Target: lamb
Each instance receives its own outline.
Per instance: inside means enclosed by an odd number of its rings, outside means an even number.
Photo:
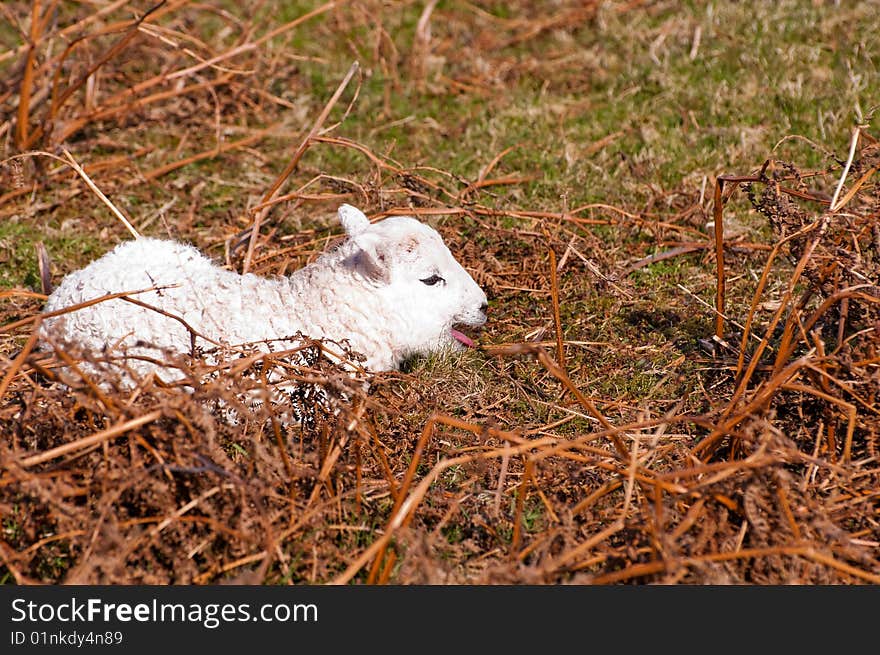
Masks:
[[[193,247],[176,241],[142,237],[122,244],[84,268],[67,275],[49,297],[44,308],[44,315],[107,295],[156,288],[133,296],[141,305],[115,298],[55,316],[47,316],[41,323],[39,336],[45,342],[72,344],[87,352],[122,352],[129,370],[141,375],[153,372],[165,378],[170,370],[155,363],[169,354],[185,355],[217,347],[251,344],[266,352],[272,343],[294,348],[305,337],[349,344],[351,351],[364,355],[363,367],[372,372],[395,370],[408,357],[475,345],[456,326],[478,327],[486,323],[487,295],[457,261],[434,229],[409,216],[390,217],[372,224],[355,206],[341,205],[337,214],[348,238],[310,264],[287,277],[269,278],[227,270],[213,263]]]

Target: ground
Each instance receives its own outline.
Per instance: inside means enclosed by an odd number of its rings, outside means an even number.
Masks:
[[[880,322],[876,106],[880,60],[880,3],[784,2],[379,2],[34,2],[0,5],[0,321],[0,579],[4,582],[173,583],[851,583],[880,582],[880,463],[877,458]],[[189,362],[193,393],[147,381],[137,392],[100,386],[87,374],[54,382],[59,365],[102,354],[33,351],[33,322],[51,285],[131,235],[110,205],[129,218],[137,232],[186,240],[233,268],[280,275],[312,260],[341,233],[333,214],[342,201],[360,206],[373,218],[407,212],[431,223],[490,297],[489,320],[473,351],[410,361],[402,372],[374,376],[369,394],[324,362],[298,372],[324,388],[332,412],[316,406],[301,425],[285,425],[268,409],[240,409],[246,419],[231,425],[216,408],[218,398],[234,405],[237,391],[263,383],[230,364],[217,376],[204,361]]]

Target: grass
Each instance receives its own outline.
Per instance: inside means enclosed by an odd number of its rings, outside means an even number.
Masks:
[[[83,257],[95,256],[101,252],[100,243],[96,237],[87,233],[81,234],[64,234],[76,230],[75,225],[68,224],[58,227],[34,225],[32,221],[22,221],[8,220],[0,224],[0,259],[4,265],[0,271],[0,286],[7,288],[26,286],[39,291],[40,285],[35,247],[38,242],[43,242],[57,260],[63,262],[67,260],[79,261]]]
[[[262,273],[298,267],[316,255],[336,231],[331,212],[340,201],[354,202],[374,214],[397,208],[450,210],[430,219],[490,296],[490,321],[480,339],[489,351],[413,360],[400,375],[383,377],[373,395],[375,438],[288,434],[290,455],[303,469],[295,481],[269,464],[267,434],[227,434],[225,456],[273,512],[283,513],[284,496],[308,517],[297,534],[309,545],[287,543],[286,558],[256,569],[261,582],[326,582],[342,574],[357,555],[379,543],[420,433],[435,412],[484,427],[576,441],[598,429],[596,420],[534,356],[492,354],[492,345],[542,342],[555,351],[548,250],[559,260],[559,306],[569,379],[614,425],[722,411],[734,392],[736,357],[709,358],[715,291],[711,196],[717,175],[754,173],[768,157],[794,162],[802,172],[841,165],[855,124],[874,130],[880,65],[880,5],[794,1],[754,4],[662,1],[646,3],[438,3],[429,19],[430,40],[417,30],[425,3],[362,0],[320,15],[221,65],[248,72],[221,82],[224,71],[208,68],[182,81],[210,86],[86,123],[64,143],[143,233],[189,240],[218,258],[251,221],[248,212],[272,184],[356,57],[362,70],[329,115],[330,136],[348,139],[363,151],[329,142],[313,142],[284,189],[305,194],[274,209],[260,243]],[[683,581],[785,582],[858,580],[797,554],[781,562],[774,548],[789,547],[758,529],[747,502],[780,484],[776,467],[721,479],[700,502],[717,531],[680,532],[665,552],[653,551],[647,491],[637,486],[628,512],[623,474],[561,454],[532,454],[536,469],[521,508],[516,502],[526,456],[476,458],[445,471],[411,522],[354,579],[359,582],[490,581],[508,564],[517,520],[523,528],[520,560],[552,582],[589,580],[646,561],[730,551],[742,526],[750,526],[745,545],[771,550],[759,563],[694,565]],[[33,157],[0,170],[0,288],[40,290],[33,244],[42,240],[52,259],[55,282],[129,235],[65,169]],[[228,574],[219,569],[263,547],[241,535],[276,521],[230,501],[202,510],[201,526],[228,521],[237,532],[220,539],[176,523],[171,529],[181,544],[208,539],[200,566],[179,562],[173,547],[156,556],[139,551],[114,569],[117,581],[211,581]],[[302,16],[319,5],[294,1],[249,15],[250,3],[222,2],[227,15],[196,7],[156,19],[204,59]],[[727,305],[731,320],[744,324],[775,232],[741,192],[727,203]],[[804,454],[841,465],[840,412],[814,398],[763,409],[723,444],[752,443],[788,429]],[[106,63],[93,102],[164,72],[178,70],[199,61],[142,32],[124,56]],[[660,472],[695,465],[690,453],[713,429],[700,423],[669,425],[650,449]],[[411,488],[445,459],[503,445],[499,439],[440,424]],[[63,579],[83,548],[76,538],[0,572],[16,579]],[[123,523],[187,503],[210,483],[195,480],[177,489],[136,490],[117,518]],[[630,523],[583,567],[556,565],[573,546],[622,517]],[[7,157],[14,156],[19,86],[1,82],[0,121]],[[179,434],[208,449],[188,428],[144,426],[143,438],[159,453]],[[151,178],[158,168],[213,149],[268,129],[271,135]],[[74,80],[114,39],[84,44],[68,61],[65,80]],[[856,541],[880,542],[870,508],[846,525]],[[773,412],[801,418],[805,410],[832,437],[773,422]],[[859,415],[858,447],[868,467],[875,432],[870,413]],[[63,121],[87,114],[90,91],[84,86],[58,112]],[[38,300],[15,299],[3,307],[4,324],[38,310]],[[779,299],[795,258],[775,262],[769,289]],[[13,330],[0,340],[7,366],[29,334]],[[680,525],[697,496],[682,494],[666,514]],[[837,174],[808,179],[804,188],[831,196]],[[24,38],[0,19],[0,49],[19,47]],[[99,417],[93,431],[111,420],[85,390],[76,399]],[[16,80],[21,56],[0,59],[0,80]],[[76,4],[59,9],[59,29],[86,17]],[[327,479],[315,478],[335,443],[343,452]],[[5,428],[18,425],[12,396],[0,398]],[[825,519],[832,512],[804,491],[801,504]],[[27,25],[29,3],[14,2],[6,10]],[[48,414],[41,417],[50,446],[61,429]],[[276,485],[270,489],[251,476],[268,465]],[[15,448],[27,449],[32,439],[20,425]],[[635,581],[670,581],[673,573],[636,576]],[[773,310],[759,307],[756,323],[766,328]],[[26,149],[59,147],[50,134]],[[35,128],[45,116],[45,102],[30,114]],[[645,263],[685,244],[689,252]],[[20,534],[9,540],[22,553],[29,540]],[[112,557],[110,538],[92,557]],[[880,574],[871,558],[861,560],[866,571]],[[95,508],[112,501],[88,493]],[[111,574],[95,565],[92,580]],[[498,184],[469,189],[483,178]],[[632,433],[652,435],[656,425]]]

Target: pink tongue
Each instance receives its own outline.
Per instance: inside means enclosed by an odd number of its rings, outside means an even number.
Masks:
[[[457,330],[451,327],[451,333],[452,337],[467,347],[472,348],[476,347],[474,341],[464,334]]]

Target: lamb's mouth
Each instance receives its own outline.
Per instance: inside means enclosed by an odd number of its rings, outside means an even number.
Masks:
[[[453,327],[450,328],[450,333],[453,339],[464,346],[468,348],[472,348],[476,347],[475,342],[468,336],[462,332],[458,330]]]

